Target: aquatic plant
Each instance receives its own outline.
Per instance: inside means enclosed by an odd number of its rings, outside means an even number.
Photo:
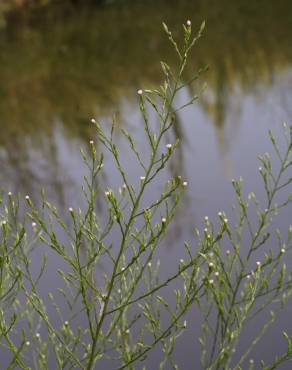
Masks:
[[[192,306],[200,310],[203,323],[199,341],[202,347],[201,365],[203,369],[242,369],[249,359],[250,353],[292,294],[291,273],[282,260],[291,248],[292,229],[284,236],[276,229],[274,234],[273,217],[292,200],[285,190],[291,182],[292,127],[285,126],[286,149],[279,148],[272,132],[270,138],[279,162],[278,172],[274,172],[270,155],[259,157],[262,164],[260,171],[267,199],[264,208],[252,193],[245,197],[242,187],[242,180],[233,181],[237,202],[236,212],[232,220],[228,220],[224,212],[218,213],[218,222],[213,224],[206,216],[204,230],[195,232],[196,239],[184,243],[185,257],[179,260],[171,274],[165,278],[160,272],[159,247],[175,217],[176,211],[188,186],[187,179],[177,176],[166,182],[160,196],[147,204],[145,195],[151,191],[154,181],[160,176],[180,145],[179,141],[165,145],[163,140],[167,132],[176,124],[176,112],[197,101],[198,93],[181,106],[176,106],[175,98],[180,90],[198,80],[204,68],[185,81],[184,73],[190,51],[203,33],[204,23],[194,37],[191,22],[187,21],[183,28],[183,39],[181,47],[164,23],[164,29],[178,57],[178,65],[176,69],[161,61],[165,82],[155,90],[141,89],[136,91],[149,149],[149,157],[142,152],[133,135],[120,127],[115,116],[110,129],[92,118],[91,123],[96,127],[97,141],[90,140],[90,155],[81,152],[90,175],[84,177],[83,192],[86,206],[82,209],[68,208],[67,217],[46,200],[42,193],[40,205],[36,205],[29,195],[25,196],[25,210],[21,201],[10,193],[2,198],[0,260],[0,337],[2,366],[7,368],[36,369],[92,369],[105,366],[117,369],[134,369],[138,361],[146,368],[148,355],[159,347],[157,368],[178,368],[174,352],[177,339],[186,331]],[[246,349],[239,348],[239,340],[246,323],[256,318],[267,308],[272,308],[271,317]],[[141,171],[135,183],[131,183],[115,140],[116,130],[121,130],[129,145],[129,150]],[[120,186],[116,189],[100,189],[98,178],[102,175],[105,158],[108,154],[114,163],[120,179]],[[262,363],[262,369],[272,369],[284,362],[291,360],[292,339],[285,333],[288,348],[269,366]],[[107,219],[99,217],[98,208],[101,197],[107,208]],[[47,295],[44,282],[51,281],[59,286],[50,286]],[[283,200],[279,203],[276,196],[284,191]],[[159,125],[152,121],[153,113],[158,119]],[[249,368],[253,369],[253,362],[249,361]],[[51,276],[56,273],[58,277],[53,280]],[[99,150],[101,144],[106,152]]]

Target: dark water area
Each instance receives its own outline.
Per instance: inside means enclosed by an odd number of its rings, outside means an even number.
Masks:
[[[160,23],[165,22],[178,38],[181,33],[181,24],[190,18],[195,30],[205,19],[206,27],[203,37],[197,45],[189,62],[187,73],[207,65],[209,69],[202,77],[195,90],[183,89],[177,103],[184,102],[201,88],[204,82],[208,85],[195,104],[178,113],[176,129],[169,134],[168,142],[174,142],[178,137],[181,142],[177,157],[160,181],[153,185],[153,192],[159,194],[164,180],[178,174],[187,179],[189,185],[186,199],[159,253],[165,264],[162,272],[166,277],[174,264],[181,258],[183,240],[193,240],[194,225],[202,229],[204,215],[215,220],[218,212],[224,210],[231,220],[235,199],[230,180],[242,176],[246,193],[251,190],[264,203],[263,185],[258,172],[257,155],[273,151],[268,138],[268,130],[272,129],[276,137],[281,137],[283,121],[291,125],[292,109],[292,2],[288,0],[270,1],[221,0],[173,1],[121,1],[95,6],[74,6],[58,4],[35,10],[29,14],[23,10],[7,14],[0,33],[0,187],[6,192],[28,194],[37,202],[42,187],[46,192],[48,199],[60,209],[83,206],[81,187],[86,170],[79,149],[87,150],[91,139],[97,137],[90,121],[92,117],[109,126],[113,114],[117,115],[120,125],[133,133],[142,147],[146,146],[138,104],[137,89],[156,88],[163,81],[159,60],[166,60],[171,66],[178,62]],[[268,361],[283,350],[284,340],[274,341],[282,330],[292,333],[290,304],[273,329],[252,355],[255,360],[264,359]],[[195,321],[184,338],[179,341],[176,354],[181,370],[199,369],[198,361],[199,347],[195,332],[198,328]],[[116,137],[131,181],[136,182],[141,175],[137,165],[132,164],[123,137]],[[109,186],[116,190],[123,183],[107,158],[101,186],[104,190]],[[277,220],[277,225],[283,230],[292,223],[291,208],[285,210]],[[145,365],[155,370],[157,352],[153,351]],[[56,277],[52,275],[46,279],[45,291],[56,284]],[[101,214],[106,211],[101,204],[100,209]],[[292,259],[287,255],[287,264]],[[249,340],[247,335],[242,343]]]

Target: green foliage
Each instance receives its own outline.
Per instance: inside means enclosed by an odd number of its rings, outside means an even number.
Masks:
[[[115,141],[115,131],[119,129],[115,117],[109,131],[93,119],[99,141],[115,163],[122,185],[116,190],[109,188],[102,192],[98,185],[98,179],[102,174],[105,154],[97,152],[94,142],[90,142],[90,158],[82,154],[90,173],[84,180],[85,210],[69,208],[69,222],[43,196],[39,207],[26,195],[27,210],[23,213],[19,200],[10,194],[2,199],[0,261],[0,345],[8,359],[7,368],[38,369],[94,369],[108,361],[112,369],[134,369],[137,361],[145,361],[151,350],[160,345],[161,351],[160,368],[178,368],[173,354],[177,340],[187,328],[186,314],[194,305],[201,310],[203,321],[201,342],[202,348],[202,369],[241,369],[250,353],[292,293],[291,275],[283,262],[283,255],[291,249],[292,230],[284,237],[276,230],[276,239],[272,237],[273,216],[291,201],[291,195],[280,204],[275,203],[275,196],[291,183],[288,173],[291,168],[292,128],[285,127],[286,150],[283,154],[271,132],[270,137],[280,164],[278,173],[272,171],[270,156],[259,157],[262,164],[261,173],[267,198],[264,210],[252,193],[245,200],[241,180],[233,182],[238,205],[233,224],[222,211],[219,215],[219,227],[214,226],[208,218],[202,235],[197,231],[197,243],[185,242],[186,258],[179,261],[174,272],[162,280],[157,251],[174,217],[182,196],[188,184],[178,176],[167,182],[159,198],[145,205],[146,193],[161,174],[176,151],[179,142],[163,145],[164,136],[175,124],[175,113],[197,100],[197,93],[181,107],[174,108],[175,97],[181,89],[197,80],[200,73],[185,82],[184,74],[190,50],[201,36],[204,26],[193,37],[191,23],[187,21],[183,28],[183,44],[179,45],[165,24],[164,29],[178,56],[178,66],[176,71],[165,62],[161,63],[165,81],[157,90],[138,90],[139,104],[150,153],[148,158],[143,155],[135,138],[125,130],[121,130],[129,144],[129,149],[140,167],[141,176],[138,182],[131,183]],[[270,319],[235,364],[234,353],[245,324],[267,308],[272,308]],[[47,298],[42,290],[42,282],[53,270],[52,258],[57,260],[61,267],[56,269],[61,282],[57,289],[51,288]],[[262,369],[271,369],[291,359],[291,338],[284,334],[288,344],[288,350],[270,366],[262,364]],[[102,196],[107,207],[107,220],[99,219],[97,207]],[[156,126],[149,119],[151,110],[157,117],[160,123]],[[246,233],[250,239],[247,245],[244,239]]]

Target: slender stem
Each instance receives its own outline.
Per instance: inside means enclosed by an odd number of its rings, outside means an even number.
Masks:
[[[139,207],[142,196],[148,180],[151,176],[151,172],[155,163],[156,158],[159,146],[163,136],[166,131],[166,128],[168,128],[167,123],[172,111],[172,106],[177,90],[178,82],[180,78],[182,71],[182,65],[179,66],[180,73],[177,79],[176,79],[173,91],[169,100],[165,97],[166,101],[168,102],[166,111],[165,116],[162,122],[161,127],[160,133],[156,142],[154,146],[149,165],[147,171],[145,175],[145,179],[142,184],[140,191],[134,203],[128,222],[122,235],[122,239],[118,255],[115,262],[109,284],[107,293],[104,299],[104,303],[101,314],[100,318],[96,327],[92,343],[90,358],[87,366],[87,370],[91,369],[94,363],[95,357],[95,353],[99,334],[103,324],[105,318],[107,314],[107,310],[113,288],[114,288],[115,280],[116,278],[120,260],[124,253],[125,248],[127,244],[128,236],[135,218],[136,213]]]

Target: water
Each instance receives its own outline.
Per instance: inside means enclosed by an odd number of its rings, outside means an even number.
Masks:
[[[276,136],[281,134],[283,120],[291,124],[292,90],[292,5],[288,0],[264,2],[259,0],[253,2],[225,0],[219,4],[208,1],[182,1],[125,1],[101,7],[85,7],[55,6],[43,11],[37,11],[30,17],[20,12],[10,16],[0,34],[0,166],[0,184],[5,190],[29,195],[37,201],[41,187],[45,189],[48,197],[60,209],[81,206],[83,202],[80,190],[85,171],[79,151],[80,147],[88,148],[89,140],[96,137],[89,118],[94,117],[108,125],[112,113],[117,114],[121,125],[134,132],[141,144],[145,146],[137,104],[138,100],[136,92],[139,88],[156,87],[161,81],[159,60],[167,60],[172,66],[177,61],[160,25],[164,20],[178,36],[181,23],[190,18],[196,28],[204,18],[207,24],[204,36],[197,46],[189,64],[189,71],[208,64],[210,68],[200,81],[207,81],[208,87],[195,105],[184,110],[177,115],[178,130],[169,136],[169,142],[180,136],[182,149],[178,161],[171,170],[187,178],[189,184],[188,199],[163,247],[162,255],[169,266],[181,257],[178,246],[186,239],[191,240],[194,225],[202,227],[205,214],[215,220],[218,211],[225,210],[231,217],[231,206],[235,203],[230,179],[243,176],[247,190],[253,190],[263,201],[262,186],[258,172],[257,155],[271,150],[267,133],[272,128]],[[177,355],[185,369],[192,369],[193,359],[188,347],[182,340]],[[111,184],[115,189],[122,184],[107,162],[102,187]],[[289,309],[278,324],[277,332],[281,329],[289,330]],[[283,229],[291,222],[291,208],[278,221]],[[127,169],[134,183],[141,175],[137,167],[130,165]],[[117,139],[122,148],[123,157],[127,163],[127,151],[121,137]],[[259,346],[258,357],[269,359],[269,351],[264,352]],[[185,101],[192,91],[184,90],[178,100]],[[188,332],[193,347],[197,345],[196,339]],[[277,353],[282,351],[284,343],[278,342]],[[162,184],[156,183],[155,190],[158,194]],[[263,345],[268,348],[270,341],[266,340]],[[171,177],[171,171],[164,178]],[[169,273],[165,267],[163,274]]]

